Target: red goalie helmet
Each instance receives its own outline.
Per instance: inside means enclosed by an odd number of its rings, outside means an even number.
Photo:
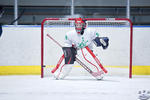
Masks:
[[[75,28],[77,33],[82,35],[84,32],[85,27],[86,29],[86,20],[85,20],[81,18],[76,18],[75,21]]]

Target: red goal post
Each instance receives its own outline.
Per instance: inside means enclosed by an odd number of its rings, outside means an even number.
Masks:
[[[120,26],[124,24],[123,22],[126,22],[128,24],[129,30],[129,52],[128,50],[129,54],[129,60],[128,58],[129,62],[128,66],[129,68],[129,78],[132,78],[132,43],[133,39],[132,41],[133,35],[133,26],[131,20],[127,18],[85,18],[86,20],[90,22],[91,21],[92,23],[92,21],[96,23],[96,22],[100,22],[100,20],[102,24],[107,25],[107,24]],[[73,21],[76,19],[72,18],[47,18],[43,19],[43,20],[41,24],[41,78],[45,77],[44,76],[44,68],[46,65],[44,64],[45,56],[44,51],[45,53],[44,46],[45,46],[44,41],[45,37],[44,36],[45,33],[44,32],[45,23],[47,27],[49,25],[51,24],[46,24],[48,21],[48,23],[51,22],[55,21],[53,22],[62,21]]]

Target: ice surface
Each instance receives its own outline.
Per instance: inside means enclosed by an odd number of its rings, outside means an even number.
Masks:
[[[150,91],[150,77],[136,77],[132,79],[130,79],[126,77],[114,77],[106,76],[103,80],[99,81],[89,76],[87,77],[71,77],[73,76],[68,77],[64,80],[56,80],[51,77],[41,79],[40,76],[30,76],[27,75],[23,76],[0,76],[0,100],[138,100],[139,95],[138,92],[144,90]]]

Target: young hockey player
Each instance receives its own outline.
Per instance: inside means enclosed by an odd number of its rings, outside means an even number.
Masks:
[[[86,47],[87,45],[92,51],[93,47],[92,48],[93,42],[97,47],[102,46],[103,49],[106,49],[107,48],[109,44],[109,40],[108,37],[99,37],[99,35],[95,30],[88,28],[86,28],[86,20],[85,20],[82,18],[76,18],[75,21],[75,29],[66,33],[65,38],[65,42],[64,40],[65,44],[63,48],[62,48],[64,53],[65,63],[65,64],[62,68],[61,67],[59,71],[54,72],[54,77],[57,79],[64,79],[70,72],[72,68],[72,66],[74,63],[77,52],[77,50],[79,50]]]

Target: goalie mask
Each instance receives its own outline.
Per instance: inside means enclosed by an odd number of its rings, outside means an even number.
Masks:
[[[75,21],[75,28],[77,33],[83,35],[84,31],[84,30],[86,27],[86,20],[85,20],[81,18],[76,18]]]

